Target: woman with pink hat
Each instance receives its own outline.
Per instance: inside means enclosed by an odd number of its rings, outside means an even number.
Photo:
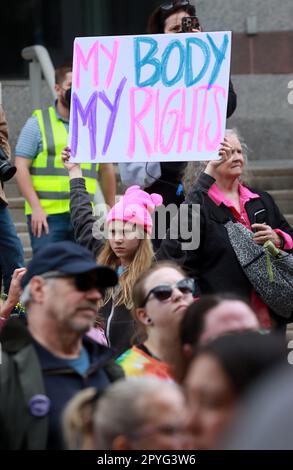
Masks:
[[[74,229],[76,241],[96,253],[98,263],[107,265],[116,270],[119,275],[119,286],[107,291],[100,310],[105,323],[105,331],[108,342],[119,354],[131,347],[131,340],[135,332],[135,323],[130,312],[133,307],[132,292],[135,281],[141,273],[150,267],[153,261],[154,254],[150,237],[152,230],[152,220],[151,215],[157,206],[162,204],[162,197],[158,194],[149,194],[143,191],[137,186],[129,187],[118,203],[113,206],[106,217],[105,228],[105,237],[103,238],[98,220],[94,217],[90,198],[88,194],[79,164],[69,163],[70,150],[66,147],[62,153],[63,164],[69,170],[70,186],[70,206],[71,218]]]

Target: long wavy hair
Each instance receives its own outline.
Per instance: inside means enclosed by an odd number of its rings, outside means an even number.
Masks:
[[[182,178],[184,190],[186,197],[191,192],[195,185],[200,175],[205,169],[209,161],[192,161],[187,164],[184,173],[183,178]],[[241,145],[244,159],[245,166],[244,167],[244,171],[241,177],[241,182],[244,184],[248,176],[248,172],[247,168],[248,160],[249,149],[243,138],[239,132],[235,127],[231,129],[226,129],[225,136],[233,135],[237,137]]]
[[[154,253],[151,240],[146,235],[143,239],[141,239],[138,248],[132,261],[119,278],[119,287],[108,289],[103,303],[104,305],[112,298],[115,306],[124,304],[130,311],[133,307],[132,293],[134,284],[139,276],[152,265],[154,257]],[[98,264],[106,265],[115,270],[120,266],[120,261],[113,251],[108,240],[107,240],[102,250],[97,259]]]

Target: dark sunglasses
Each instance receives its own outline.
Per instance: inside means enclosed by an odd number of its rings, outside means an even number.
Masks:
[[[190,5],[190,4],[189,0],[182,0],[180,1],[176,1],[166,2],[160,5],[161,10],[165,10],[166,11],[170,10],[176,6],[185,6]]]
[[[76,274],[72,275],[58,272],[49,272],[42,275],[43,279],[47,279],[62,278],[73,279],[76,289],[82,292],[85,292],[94,288],[98,289],[104,299],[107,288],[99,285],[97,281],[97,277],[88,273],[82,274]]]
[[[162,302],[167,300],[171,298],[175,287],[183,294],[190,294],[194,295],[195,289],[195,284],[193,279],[189,278],[184,278],[176,283],[175,285],[167,284],[159,285],[150,290],[141,305],[141,309],[145,306],[148,301],[150,296],[153,295],[158,301]]]

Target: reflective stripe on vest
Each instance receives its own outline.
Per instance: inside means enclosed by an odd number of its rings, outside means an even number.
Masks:
[[[68,170],[64,168],[62,161],[61,155],[63,148],[67,145],[68,137],[68,133],[64,123],[57,117],[54,107],[44,110],[37,110],[32,114],[37,117],[42,137],[43,149],[33,161],[30,171],[34,188],[40,200],[41,205],[48,214],[56,214],[69,212],[69,198],[70,188]],[[81,164],[83,175],[85,179],[87,192],[93,202],[97,184],[97,172],[100,165],[90,164]],[[31,208],[26,201],[25,208],[25,214],[31,214]]]

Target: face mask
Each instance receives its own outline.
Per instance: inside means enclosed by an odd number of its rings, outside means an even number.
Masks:
[[[66,90],[65,95],[65,100],[66,106],[69,110],[70,109],[71,101],[71,92],[72,92],[71,88],[70,88]]]
[[[62,89],[64,93],[64,94],[61,95],[60,100],[63,105],[64,106],[69,110],[70,110],[71,100],[71,88],[70,88],[66,90]]]

